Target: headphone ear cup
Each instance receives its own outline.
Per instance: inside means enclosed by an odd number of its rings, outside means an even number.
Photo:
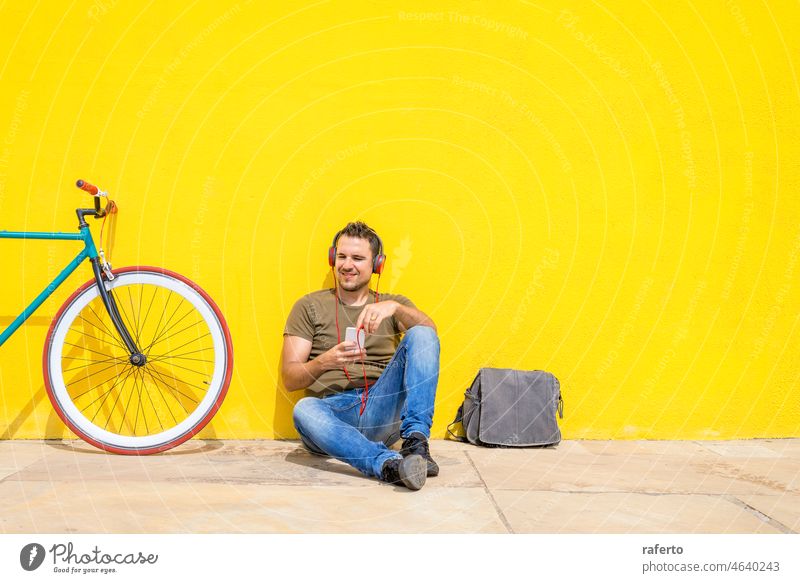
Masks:
[[[330,267],[334,267],[335,265],[336,251],[336,247],[332,245],[329,249],[328,256],[328,262]]]
[[[377,274],[381,274],[384,268],[386,260],[386,256],[382,254],[376,255],[373,265],[373,273]]]

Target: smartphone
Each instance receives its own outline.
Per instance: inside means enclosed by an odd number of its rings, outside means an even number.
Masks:
[[[364,350],[365,344],[365,332],[363,328],[358,331],[358,335],[356,334],[357,330],[355,327],[346,327],[345,341],[349,341],[356,342],[358,347]]]

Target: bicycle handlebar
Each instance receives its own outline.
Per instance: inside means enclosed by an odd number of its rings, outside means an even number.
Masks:
[[[98,187],[87,182],[83,180],[79,180],[75,183],[78,188],[87,192],[96,197],[100,191]]]
[[[83,221],[83,216],[87,215],[91,215],[96,218],[103,218],[108,214],[112,214],[116,212],[117,208],[113,201],[110,200],[106,192],[102,191],[96,186],[83,180],[77,180],[76,185],[77,187],[93,196],[94,200],[94,209],[76,209],[80,218],[79,221]],[[105,207],[101,209],[100,198],[105,197],[107,201]]]

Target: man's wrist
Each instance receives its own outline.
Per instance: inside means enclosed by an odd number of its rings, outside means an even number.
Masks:
[[[324,353],[305,363],[304,364],[304,371],[315,380],[323,373],[327,371],[329,367],[326,362],[325,353]]]
[[[395,302],[397,305],[394,315],[395,319],[402,324],[408,329],[418,324],[420,322],[416,322],[411,311],[404,305],[398,302]]]
[[[404,312],[403,311],[404,306],[400,303],[395,300],[389,300],[392,302],[393,306],[393,311],[392,315],[397,319],[402,316]]]

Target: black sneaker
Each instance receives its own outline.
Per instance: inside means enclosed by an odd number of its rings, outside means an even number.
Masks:
[[[421,432],[414,432],[404,439],[400,452],[403,457],[414,455],[420,455],[427,461],[427,477],[434,477],[438,475],[439,471],[438,465],[432,458],[430,454],[428,440]]]
[[[393,458],[388,460],[383,464],[381,472],[381,479],[386,482],[393,484],[403,485],[412,490],[418,490],[422,488],[426,480],[425,459],[418,455],[409,455],[408,457],[400,458]]]

